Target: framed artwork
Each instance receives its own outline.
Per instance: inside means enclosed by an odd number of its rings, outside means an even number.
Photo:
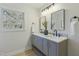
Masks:
[[[24,13],[22,12],[11,10],[3,8],[0,8],[0,30],[3,31],[19,31],[24,30]]]

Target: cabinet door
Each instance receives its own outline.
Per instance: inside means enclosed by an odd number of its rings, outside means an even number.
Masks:
[[[35,41],[35,46],[41,51],[42,51],[43,39],[42,37],[36,36]]]
[[[32,35],[31,37],[31,41],[32,45],[35,45],[35,35]]]
[[[56,56],[57,54],[57,44],[51,41],[48,41],[49,52],[49,56]]]
[[[36,48],[38,46],[37,41],[38,43],[38,37],[36,35],[32,35],[32,46],[33,44]]]
[[[48,43],[47,39],[43,39],[43,53],[46,55],[48,55]]]

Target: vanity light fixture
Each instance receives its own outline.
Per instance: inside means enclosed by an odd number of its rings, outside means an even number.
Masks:
[[[52,3],[52,4],[41,10],[41,14],[44,15],[45,15],[51,12],[51,11],[48,10],[52,7],[50,6],[54,6],[55,3]]]
[[[46,11],[44,10],[48,9],[53,5],[54,7],[55,3],[52,3],[52,4],[41,10],[43,11],[40,12]]]

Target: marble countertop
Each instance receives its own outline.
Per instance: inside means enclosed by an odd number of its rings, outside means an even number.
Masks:
[[[53,41],[57,43],[59,43],[65,40],[67,40],[67,37],[59,36],[61,37],[54,36],[51,34],[45,35],[41,33],[33,33],[31,34],[36,35],[47,39]]]

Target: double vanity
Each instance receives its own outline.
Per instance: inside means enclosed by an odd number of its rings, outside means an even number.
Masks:
[[[67,56],[67,40],[68,42],[67,37],[65,37],[59,36],[61,37],[54,36],[50,34],[46,35],[39,33],[32,33],[32,46],[34,50],[35,53],[40,56],[45,56],[43,55],[48,56]]]
[[[67,40],[68,42],[67,37],[64,37],[63,34],[59,33],[56,32],[59,31],[60,32],[65,30],[65,11],[66,10],[62,9],[57,11],[44,16],[40,17],[39,22],[39,27],[40,31],[39,32],[41,33],[32,33],[32,46],[34,50],[37,55],[41,55],[42,57],[42,55],[51,56],[66,56],[67,54],[67,43],[68,45]],[[44,35],[45,33],[46,32],[42,30],[46,30],[45,29],[42,23],[45,23],[47,20],[47,29],[50,34],[51,32],[50,31],[52,30],[52,34]]]

